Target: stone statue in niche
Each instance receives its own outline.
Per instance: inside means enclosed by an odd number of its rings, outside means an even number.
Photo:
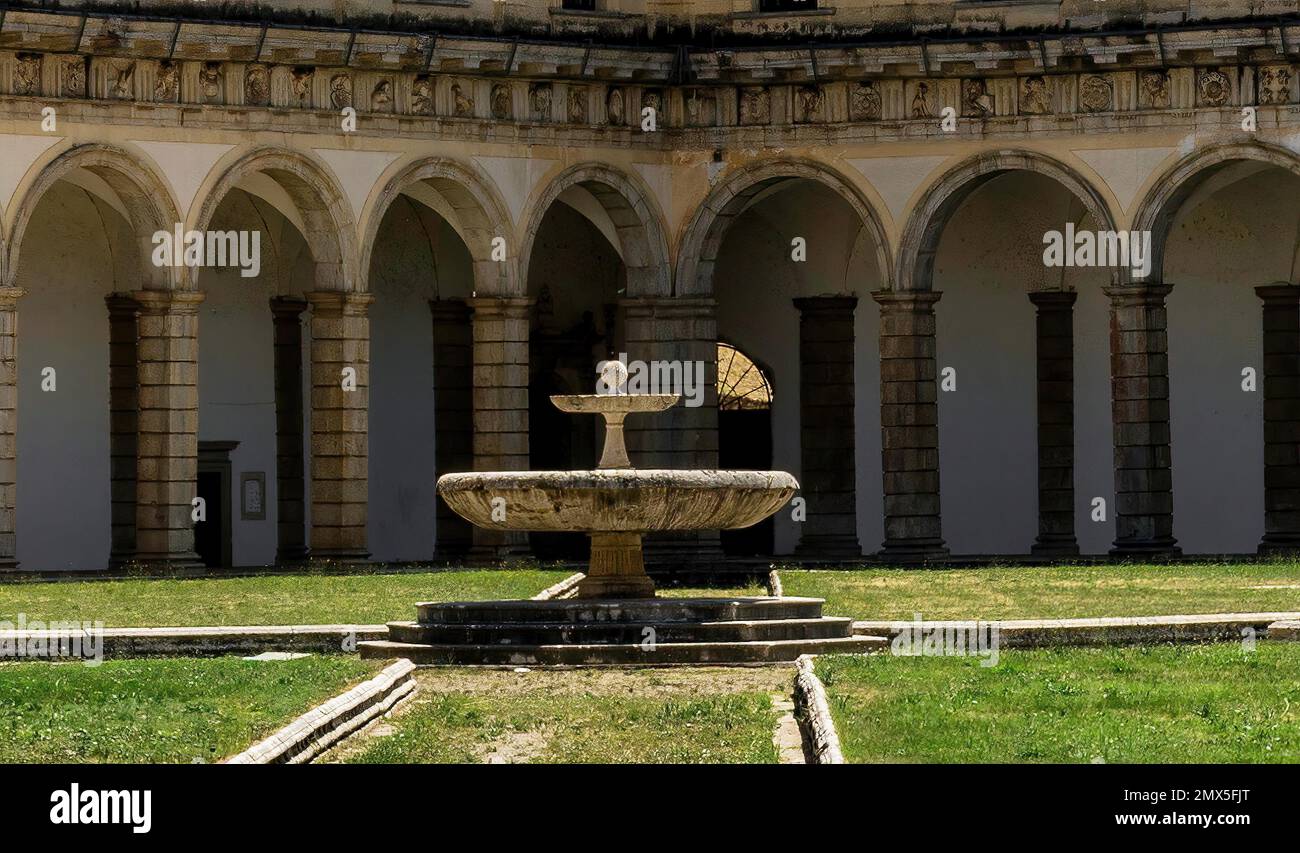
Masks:
[[[970,117],[985,117],[993,114],[994,108],[992,96],[988,93],[986,84],[983,79],[968,79],[963,82],[963,114]]]
[[[42,58],[40,54],[23,53],[17,55],[13,84],[15,95],[39,95],[41,91],[41,76]]]
[[[551,84],[547,83],[532,84],[529,89],[529,103],[532,116],[536,121],[549,121],[551,116],[553,92]]]
[[[453,115],[457,117],[472,117],[474,110],[474,103],[473,99],[464,93],[460,84],[456,83],[451,86],[451,92],[453,99]]]
[[[797,91],[796,104],[797,108],[795,119],[797,123],[811,123],[823,121],[822,111],[824,103],[824,94],[820,86],[800,86]]]
[[[882,105],[881,96],[871,81],[861,81],[850,95],[850,119],[854,121],[870,121],[879,120],[882,115]]]
[[[370,111],[375,112],[387,112],[391,110],[392,103],[393,99],[392,94],[392,83],[390,79],[385,78],[378,81],[372,92],[370,99]]]
[[[929,96],[929,84],[923,81],[917,84],[917,88],[911,103],[911,115],[913,119],[930,118],[934,115]]]
[[[567,102],[567,117],[570,124],[587,124],[587,88],[580,86],[569,87]]]
[[[111,97],[118,99],[134,99],[134,84],[135,62],[114,63],[110,66],[111,72]]]
[[[494,119],[505,120],[511,118],[511,91],[509,86],[505,84],[493,84],[491,91],[490,98],[491,114]]]
[[[351,76],[345,74],[335,74],[330,81],[330,100],[333,107],[340,110],[353,105],[353,92]]]
[[[1079,104],[1086,112],[1104,112],[1113,109],[1113,90],[1111,82],[1107,77],[1100,75],[1086,75],[1079,80]]]
[[[311,91],[314,74],[314,69],[307,67],[295,67],[291,73],[291,90],[294,98],[299,102],[299,106],[310,106]]]
[[[1157,71],[1144,71],[1141,76],[1141,97],[1147,107],[1155,109],[1164,109],[1170,107],[1169,78],[1167,72],[1161,70]]]
[[[626,122],[626,117],[624,99],[622,89],[617,87],[612,87],[609,92],[606,103],[607,109],[607,120],[610,125],[617,126],[623,126]]]
[[[1263,105],[1280,105],[1289,103],[1291,99],[1290,91],[1291,69],[1287,66],[1268,66],[1258,69],[1258,104]]]
[[[1232,89],[1230,80],[1226,74],[1221,71],[1213,69],[1208,69],[1200,72],[1197,83],[1197,88],[1201,104],[1210,107],[1221,107],[1227,105],[1231,97]]]
[[[1020,112],[1026,114],[1047,114],[1052,112],[1050,92],[1046,79],[1040,75],[1034,75],[1021,79],[1020,102]]]
[[[202,67],[199,74],[199,83],[202,100],[206,103],[222,103],[222,71],[221,64],[216,62],[205,62]]]
[[[245,72],[245,103],[251,105],[264,105],[270,102],[270,86],[269,73],[265,65],[248,65]]]
[[[61,94],[65,97],[81,98],[86,96],[86,77],[85,60],[81,57],[76,57],[64,62],[61,84]]]
[[[175,103],[179,95],[179,67],[177,63],[170,61],[161,61],[158,66],[153,95],[156,102],[165,103]]]
[[[749,87],[741,91],[739,107],[739,119],[741,125],[758,125],[769,124],[771,117],[770,94],[765,87]]]
[[[412,103],[411,107],[413,114],[428,115],[433,112],[433,93],[431,79],[427,76],[422,75],[415,78],[412,85]]]

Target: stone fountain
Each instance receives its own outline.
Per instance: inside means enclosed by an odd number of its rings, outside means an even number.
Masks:
[[[775,471],[638,469],[630,464],[622,429],[628,415],[662,412],[678,402],[678,394],[613,394],[551,396],[552,403],[565,413],[602,415],[607,426],[602,456],[595,471],[478,472],[443,475],[437,483],[438,492],[454,511],[478,526],[491,530],[584,532],[591,538],[591,561],[574,599],[418,604],[418,621],[389,623],[390,640],[360,643],[363,658],[408,657],[421,664],[565,666],[633,664],[756,663],[793,659],[807,652],[872,650],[879,640],[853,637],[850,619],[821,616],[823,600],[807,598],[658,598],[644,565],[641,537],[650,532],[744,528],[765,519],[786,504],[799,487],[793,475]]]

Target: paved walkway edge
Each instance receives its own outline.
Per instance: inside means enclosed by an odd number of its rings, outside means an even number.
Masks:
[[[386,625],[291,625],[287,626],[234,626],[127,628],[104,628],[99,631],[103,657],[208,656],[235,654],[256,654],[268,651],[331,653],[355,653],[357,642],[387,639],[388,631]],[[86,634],[78,627],[67,630],[0,630],[0,660],[81,658],[94,653],[87,647]]]
[[[1286,638],[1286,630],[1279,625],[1300,619],[1300,612],[1266,612],[1132,617],[1111,617],[1039,620],[987,620],[978,624],[998,626],[1000,646],[1007,648],[1032,648],[1061,646],[1117,645],[1173,642],[1203,642],[1240,640],[1247,636],[1273,639]],[[854,634],[892,638],[918,624],[914,619],[888,621],[854,621]],[[927,620],[919,624],[927,629],[973,625],[973,621],[949,620]]]
[[[312,709],[267,738],[223,762],[229,764],[296,764],[307,763],[372,721],[388,712],[415,692],[414,666],[409,660],[400,660],[381,671],[376,677],[364,682]]]
[[[577,586],[585,577],[585,573],[576,573],[543,590],[531,599],[540,601],[570,598],[576,596]]]
[[[814,671],[813,656],[803,655],[796,660],[797,673],[794,684],[794,698],[797,718],[806,743],[812,748],[807,750],[814,764],[845,764],[838,736],[832,719],[824,686]]]

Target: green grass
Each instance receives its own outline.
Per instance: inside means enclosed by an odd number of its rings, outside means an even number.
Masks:
[[[785,594],[826,598],[826,614],[865,619],[910,619],[918,612],[928,619],[989,619],[1161,615],[1227,612],[1300,611],[1300,564],[1294,563],[1250,564],[1066,566],[931,570],[869,569],[850,571],[779,571]],[[1274,589],[1251,589],[1271,584]]]
[[[251,577],[31,583],[0,585],[0,620],[15,621],[17,613],[25,613],[28,620],[102,621],[106,627],[311,624],[380,624],[391,620],[415,618],[415,602],[530,597],[567,576],[568,571],[498,570],[407,574],[316,574]]]
[[[778,759],[772,738],[777,716],[771,705],[771,692],[789,691],[789,669],[735,670],[532,671],[529,673],[440,669],[420,673],[421,689],[414,702],[391,721],[394,732],[353,745],[331,760],[359,763],[481,763],[493,759],[521,763],[773,763]]]
[[[288,661],[246,661],[238,658],[115,660],[93,667],[78,663],[25,662],[0,664],[0,763],[183,763],[216,761],[239,752],[314,706],[368,676],[375,667],[352,657],[314,656]]]
[[[978,658],[947,657],[844,656],[819,658],[816,667],[826,686],[845,756],[851,762],[989,763],[994,762],[1222,763],[1300,762],[1300,655],[1293,644],[1260,642],[1251,653],[1237,643],[1211,645],[1002,651],[998,666],[980,667]]]

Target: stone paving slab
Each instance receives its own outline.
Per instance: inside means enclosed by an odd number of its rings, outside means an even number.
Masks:
[[[385,625],[339,625],[240,626],[164,627],[103,628],[99,633],[104,657],[251,655],[272,651],[331,653],[350,653],[356,651],[356,644],[364,641],[387,639],[388,631]],[[0,630],[0,659],[57,658],[77,657],[68,638],[82,635],[82,631],[34,630]],[[33,646],[44,651],[32,652]]]
[[[1241,639],[1246,628],[1255,631],[1258,637],[1276,638],[1271,625],[1300,620],[1300,612],[1265,612],[1159,616],[1018,620],[982,620],[981,625],[997,625],[1001,647],[1013,648],[1092,645],[1115,645],[1166,642],[1203,642]],[[856,635],[894,638],[904,630],[917,624],[915,620],[854,621],[853,630]],[[974,620],[936,620],[921,622],[925,629],[970,626]]]

